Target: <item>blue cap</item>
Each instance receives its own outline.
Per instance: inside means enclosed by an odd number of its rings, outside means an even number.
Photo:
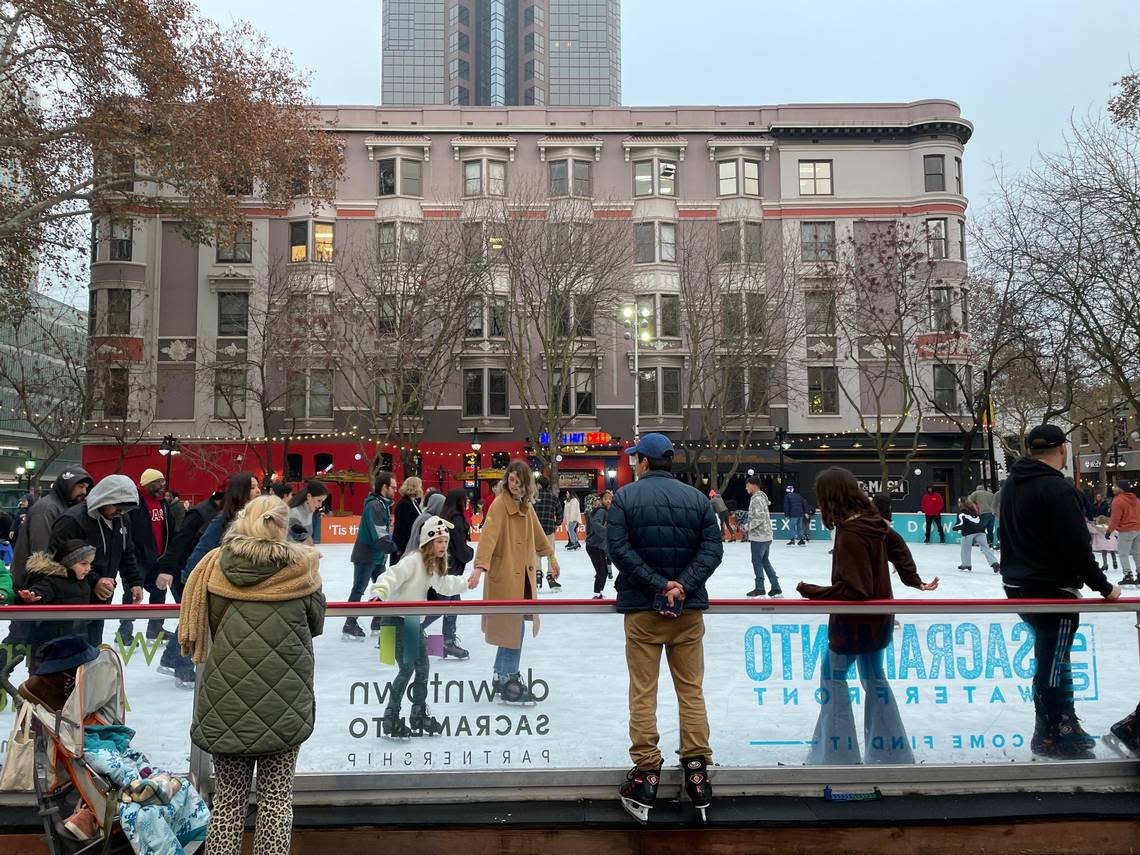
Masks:
[[[659,433],[649,433],[642,436],[634,446],[626,450],[626,454],[630,456],[637,454],[650,459],[663,459],[674,456],[674,446],[667,436]]]

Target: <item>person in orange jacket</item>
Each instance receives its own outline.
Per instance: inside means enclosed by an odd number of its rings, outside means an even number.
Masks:
[[[1105,537],[1111,537],[1114,533],[1118,533],[1118,552],[1120,564],[1124,574],[1119,585],[1137,585],[1137,578],[1133,571],[1133,561],[1136,565],[1136,569],[1140,571],[1140,499],[1134,494],[1131,482],[1126,479],[1117,479],[1112,487],[1114,495],[1109,525],[1105,533]]]

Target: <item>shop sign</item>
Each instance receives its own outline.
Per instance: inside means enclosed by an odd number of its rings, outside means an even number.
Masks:
[[[593,432],[584,432],[566,433],[561,435],[560,446],[595,445],[608,445],[613,441],[609,432],[595,431]],[[550,445],[550,435],[547,431],[540,434],[539,441],[541,445]]]
[[[909,491],[909,487],[907,479],[889,479],[885,482],[886,486],[884,490],[883,485],[884,482],[880,479],[859,478],[858,481],[860,488],[869,495],[875,495],[879,493],[887,493],[892,495],[903,496],[907,495]]]
[[[558,483],[559,489],[589,489],[593,487],[595,482],[596,474],[595,470],[580,470],[564,471],[560,470],[558,474]]]

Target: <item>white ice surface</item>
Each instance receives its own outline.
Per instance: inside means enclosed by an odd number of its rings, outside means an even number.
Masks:
[[[374,637],[362,643],[342,641],[341,620],[330,618],[317,642],[317,728],[300,753],[301,772],[449,770],[504,768],[624,767],[628,765],[627,688],[621,616],[609,612],[596,615],[543,616],[537,639],[526,632],[521,668],[547,684],[548,697],[529,708],[471,698],[469,681],[489,683],[495,650],[483,642],[478,616],[460,616],[457,634],[472,656],[466,661],[432,659],[428,699],[434,715],[449,722],[453,735],[397,741],[376,736],[383,707],[372,684],[382,689],[397,668],[379,663]],[[1034,715],[1026,693],[1027,639],[1016,615],[957,615],[914,617],[899,613],[892,658],[901,669],[891,681],[919,762],[1027,762]],[[782,615],[776,610],[744,615],[711,615],[706,618],[704,685],[716,762],[723,765],[801,764],[820,708],[813,696],[818,683],[818,661],[807,677],[802,627],[807,624],[812,645],[818,643],[826,615]],[[1088,731],[1097,736],[1134,707],[1140,694],[1136,614],[1084,615],[1073,661],[1089,683],[1078,688],[1078,710]],[[127,662],[128,724],[139,732],[135,741],[158,766],[186,768],[192,695],[155,670],[161,650],[147,664],[146,650],[134,649]],[[958,572],[958,546],[912,544],[922,578],[941,577],[941,588],[931,595],[895,583],[896,598],[1002,598],[1000,581],[976,554],[973,573]],[[771,554],[787,597],[794,598],[797,581],[828,582],[830,575],[829,541],[792,548],[777,540]],[[725,545],[725,559],[708,586],[712,598],[740,598],[754,586],[747,543]],[[568,551],[561,543],[562,594],[542,593],[542,599],[590,598],[594,573],[584,550]],[[352,583],[349,545],[324,545],[321,570],[329,600],[344,600]],[[677,712],[667,668],[663,661],[658,714],[663,755],[668,763],[678,746]],[[8,735],[13,716],[6,698],[0,716],[0,734]],[[944,639],[953,640],[952,651],[932,652]],[[978,677],[960,675],[976,665],[983,670]],[[946,662],[953,660],[954,675],[946,677]],[[115,622],[107,621],[106,636],[110,638]],[[1098,744],[1097,756],[1113,756]],[[467,694],[460,703],[459,680]]]

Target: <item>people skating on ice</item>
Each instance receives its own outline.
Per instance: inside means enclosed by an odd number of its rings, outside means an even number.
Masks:
[[[572,492],[566,490],[563,500],[563,522],[567,530],[568,541],[567,550],[575,550],[581,547],[578,535],[578,530],[581,523],[581,505],[576,495]]]
[[[805,497],[800,494],[792,484],[786,486],[783,511],[790,538],[787,545],[806,545],[805,518],[810,510],[810,506]]]
[[[436,735],[442,731],[442,726],[435,717],[430,715],[426,704],[429,663],[426,639],[420,616],[410,615],[383,618],[383,623],[396,629],[395,650],[399,670],[392,682],[382,723],[383,735],[400,738],[416,735]],[[419,602],[427,600],[429,589],[445,596],[460,595],[469,585],[462,577],[448,574],[448,543],[453,524],[433,515],[421,526],[418,537],[419,546],[387,569],[373,585],[373,591],[380,600],[387,602]],[[411,710],[407,723],[400,714],[402,701],[411,681]],[[471,578],[471,587],[478,579],[474,573]]]
[[[1109,559],[1111,558],[1112,568],[1114,572],[1119,570],[1117,558],[1118,546],[1118,538],[1116,534],[1109,536],[1107,532],[1110,522],[1109,516],[1100,515],[1095,518],[1093,522],[1087,524],[1092,540],[1092,549],[1099,555],[1102,569],[1107,575]]]
[[[986,539],[987,535],[986,521],[977,507],[967,497],[959,498],[957,520],[951,529],[960,533],[960,562],[957,569],[968,572],[972,571],[972,553],[974,544],[979,547],[994,573],[1001,572],[997,558]]]
[[[806,763],[810,765],[853,765],[863,763],[909,764],[915,761],[892,689],[885,676],[885,651],[893,636],[894,618],[891,614],[831,614],[828,623],[828,652],[820,668],[820,710]],[[863,601],[893,598],[889,565],[893,564],[903,584],[925,591],[936,590],[938,579],[923,584],[903,538],[893,530],[848,470],[832,467],[819,474],[814,486],[824,527],[835,532],[830,586],[800,582],[796,589],[806,599]],[[860,750],[847,676],[854,665],[864,690],[864,748]]]
[[[555,545],[555,533],[563,517],[562,503],[551,489],[549,479],[543,474],[537,478],[537,494],[534,504],[534,509],[543,531],[550,546],[552,556]],[[546,577],[550,592],[556,593],[561,591],[561,586],[548,567]],[[541,557],[536,557],[536,586],[542,589],[543,581]]]
[[[454,576],[462,576],[466,571],[467,564],[473,559],[474,553],[468,542],[470,530],[467,513],[469,509],[470,497],[465,487],[456,487],[449,491],[444,498],[439,516],[453,526],[450,533],[447,556],[448,574]],[[469,659],[469,651],[460,646],[457,634],[457,615],[449,612],[443,619],[443,658]],[[460,595],[445,595],[431,590],[428,598],[453,601],[460,599]],[[441,615],[429,615],[422,620],[422,629],[427,630]]]
[[[1121,589],[1109,581],[1094,557],[1083,508],[1076,491],[1066,483],[1062,474],[1067,458],[1067,436],[1061,428],[1047,424],[1032,428],[1026,439],[1027,455],[1014,462],[1000,495],[1001,538],[1003,546],[1001,572],[1006,594],[1010,599],[1078,599],[1085,584],[1109,600],[1119,598]],[[1020,613],[1020,618],[1034,630],[1034,654],[1037,665],[1033,678],[1035,724],[1030,746],[1034,754],[1053,759],[1092,759],[1095,740],[1081,726],[1075,710],[1071,653],[1080,616],[1075,610],[1070,613]]]
[[[498,486],[496,499],[490,504],[478,544],[474,569],[469,584],[473,590],[482,578],[484,582],[483,600],[538,600],[535,584],[538,558],[549,557],[551,577],[557,580],[561,572],[554,548],[542,528],[534,508],[537,491],[534,474],[525,460],[514,460],[509,463]],[[529,686],[523,683],[520,672],[521,652],[526,622],[532,623],[532,633],[537,636],[540,623],[539,618],[517,614],[484,615],[482,622],[486,643],[498,647],[493,668],[493,692],[503,700],[512,703],[531,703],[535,699]]]
[[[603,591],[607,580],[611,578],[607,526],[608,513],[612,503],[613,491],[604,490],[586,520],[586,551],[595,572],[593,591],[593,599],[603,599]]]
[[[762,480],[754,474],[747,479],[745,489],[750,496],[747,523],[747,538],[750,544],[751,558],[754,576],[754,587],[746,596],[751,597],[761,597],[765,595],[765,574],[770,585],[769,594],[774,599],[783,596],[778,578],[770,559],[770,551],[773,540],[773,528],[769,510],[770,500],[762,488]]]
[[[930,543],[931,527],[937,527],[940,543],[945,543],[945,534],[942,523],[941,515],[945,509],[945,501],[941,493],[931,484],[921,499],[920,506],[925,518],[925,528],[924,543]]]
[[[1114,497],[1112,500],[1110,521],[1105,536],[1117,535],[1120,566],[1124,574],[1119,585],[1137,585],[1137,575],[1140,571],[1140,501],[1135,494],[1133,486],[1128,479],[1118,479],[1113,486]]]
[[[672,477],[674,447],[664,434],[648,433],[626,452],[635,459],[636,481],[623,487],[614,498],[608,518],[608,538],[611,558],[617,568],[617,610],[624,615],[625,649],[629,680],[629,710],[630,756],[634,764],[619,791],[623,808],[643,824],[655,805],[662,763],[657,722],[657,693],[662,651],[666,651],[679,709],[680,753],[685,792],[704,818],[712,793],[707,767],[711,763],[710,730],[703,692],[704,661],[704,611],[708,606],[707,582],[723,558],[723,531],[711,504],[701,492]]]
[[[353,566],[353,580],[347,602],[359,602],[370,584],[384,572],[388,557],[385,547],[394,548],[391,535],[392,528],[392,507],[396,490],[396,478],[390,471],[380,470],[373,476],[373,489],[365,500],[350,558]],[[348,617],[345,622],[341,636],[347,640],[363,640],[366,636],[356,617]],[[378,616],[372,619],[372,629],[375,634],[379,633],[380,625]]]

